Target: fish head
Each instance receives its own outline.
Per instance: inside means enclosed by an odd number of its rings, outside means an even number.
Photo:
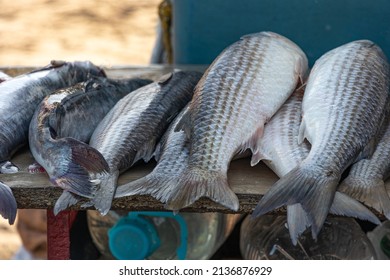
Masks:
[[[74,69],[75,75],[85,75],[86,72],[88,76],[89,77],[98,76],[102,77],[106,77],[106,75],[105,71],[101,68],[93,64],[92,62],[88,61],[76,61],[70,64]]]

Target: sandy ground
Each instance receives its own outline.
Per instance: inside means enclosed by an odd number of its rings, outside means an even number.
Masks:
[[[96,64],[105,66],[122,65],[145,65],[149,63],[155,40],[158,15],[157,11],[160,0],[128,0],[122,1],[86,0],[82,1],[74,0],[61,1],[57,0],[30,0],[4,1],[0,0],[0,66],[16,66],[20,65],[29,66],[44,66],[52,59],[73,60],[90,60]],[[10,259],[20,246],[21,242],[14,226],[9,226],[7,222],[0,217],[0,260]]]

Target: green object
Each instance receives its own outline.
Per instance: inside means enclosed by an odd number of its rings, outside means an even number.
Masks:
[[[266,31],[272,31],[287,37],[299,45],[306,54],[311,65],[324,53],[343,44],[354,40],[367,39],[371,40],[380,46],[389,58],[390,54],[390,26],[388,22],[390,7],[390,1],[384,0],[369,1],[355,0],[246,0],[239,1],[227,0],[173,0],[173,38],[174,60],[175,64],[210,64],[224,48],[236,41],[244,34]]]

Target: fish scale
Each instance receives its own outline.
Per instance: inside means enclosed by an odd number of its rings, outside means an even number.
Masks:
[[[299,128],[301,121],[301,107],[304,89],[303,87],[294,92],[293,94],[271,119],[265,126],[260,149],[264,157],[263,161],[269,167],[281,178],[301,163],[307,156],[310,150],[310,144],[306,141],[298,145],[298,138]],[[363,220],[368,220],[374,223],[380,223],[374,214],[358,202],[336,191],[335,198],[329,212],[336,214],[357,217]],[[287,221],[288,227],[293,244],[296,245],[300,234],[308,227],[310,226],[310,222],[305,212],[300,204],[287,205]]]
[[[91,202],[100,213],[104,215],[108,212],[115,194],[117,179],[120,173],[128,169],[137,161],[142,158],[147,162],[152,156],[155,148],[155,144],[160,138],[167,127],[172,120],[189,101],[192,97],[194,87],[201,77],[200,73],[192,71],[177,71],[162,77],[160,81],[151,84],[140,89],[133,93],[131,97],[126,97],[119,101],[115,106],[106,116],[96,129],[91,138],[90,145],[101,153],[105,159],[109,167],[110,171],[108,175],[103,174],[97,178],[100,182],[95,194]]]
[[[104,71],[90,62],[73,62],[53,61],[47,66],[33,71],[1,82],[0,85],[0,109],[1,113],[0,118],[0,169],[2,173],[13,173],[18,171],[18,168],[8,161],[13,154],[22,146],[26,145],[28,140],[28,132],[30,121],[36,108],[44,97],[56,90],[65,87],[73,85],[86,79],[91,75],[101,76],[104,75]],[[16,201],[8,187],[1,187],[2,183],[0,186],[0,214],[12,224],[15,220],[17,208]]]
[[[118,187],[117,197],[140,194],[150,194],[164,203],[168,209],[178,210],[191,204],[199,198],[205,196],[233,210],[238,210],[238,201],[236,196],[229,188],[226,175],[227,168],[233,156],[249,147],[253,152],[257,153],[257,140],[250,140],[257,135],[257,130],[262,130],[265,121],[272,116],[293,91],[299,80],[305,78],[307,70],[307,58],[298,46],[282,36],[271,32],[263,32],[245,36],[239,41],[225,49],[206,71],[196,87],[194,95],[187,109],[168,131],[162,146],[161,158],[152,173],[140,179]],[[274,82],[280,73],[284,74],[283,84],[275,86]],[[254,164],[258,162],[259,154],[253,157]],[[276,59],[280,55],[284,59]]]
[[[164,197],[168,209],[178,210],[191,204],[201,197],[205,196],[233,210],[238,210],[238,199],[228,186],[226,174],[231,160],[235,154],[250,148],[254,154],[252,158],[252,164],[256,164],[259,160],[257,135],[261,135],[264,123],[274,114],[293,91],[297,84],[306,76],[307,68],[307,58],[300,48],[283,36],[270,32],[261,32],[244,36],[240,40],[228,47],[218,56],[207,70],[196,87],[195,92],[188,111],[177,124],[176,131],[184,130],[190,142],[190,149],[188,165],[179,178],[172,178],[172,191],[169,198]]]
[[[372,153],[371,141],[376,135],[382,121],[389,87],[389,66],[386,58],[381,49],[369,40],[361,40],[349,43],[330,51],[317,60],[309,76],[302,106],[303,116],[299,134],[299,143],[303,142],[304,138],[308,139],[312,146],[310,152],[305,160],[275,183],[260,201],[254,212],[255,216],[261,215],[271,210],[282,206],[300,203],[307,214],[311,224],[313,237],[316,237],[323,224],[332,204],[341,175],[359,156],[366,156]]]
[[[354,164],[351,168],[347,176],[339,186],[339,190],[359,200],[372,207],[378,211],[383,213],[390,220],[390,198],[388,193],[387,193],[384,180],[388,178],[390,174],[390,116],[389,111],[390,107],[389,102],[387,104],[386,117],[378,137],[378,143],[372,156],[366,159],[362,159]]]
[[[247,117],[246,113],[239,110],[244,106],[243,104],[247,98],[249,92],[243,83],[252,84],[254,74],[247,76],[240,73],[240,77],[237,83],[234,83],[234,79],[230,78],[227,86],[221,83],[215,90],[218,94],[216,96],[214,106],[205,101],[205,106],[200,106],[199,112],[206,112],[205,118],[211,122],[208,127],[202,128],[203,115],[200,113],[198,119],[194,118],[194,123],[200,124],[199,139],[199,149],[195,148],[191,149],[191,157],[189,165],[199,162],[201,167],[205,169],[218,170],[226,171],[228,167],[229,158],[220,159],[220,156],[214,156],[212,162],[209,162],[204,154],[203,145],[208,147],[211,152],[207,156],[219,155],[224,154],[231,156],[231,153],[227,152],[229,148],[228,145],[229,141],[224,136],[224,130],[227,134],[231,134],[228,128],[237,129],[237,122],[241,119],[237,118],[232,118],[233,113],[242,115],[241,121]],[[229,71],[228,70],[226,76],[231,76],[238,71],[245,65],[248,73],[254,73],[254,68],[261,72],[262,56],[257,61],[253,49],[258,49],[259,44],[249,45],[249,40],[243,44],[242,51],[237,57],[239,63]],[[216,122],[221,122],[220,126],[217,125],[217,131],[223,131],[219,134],[211,133],[210,126]],[[212,78],[209,83],[205,83],[202,88],[198,87],[200,91],[211,86],[216,81]],[[243,87],[242,94],[237,96],[229,92],[239,92]],[[249,47],[250,54],[245,57],[244,50]],[[262,48],[267,49],[268,45],[266,42]],[[226,63],[237,63],[234,59]],[[254,102],[253,97],[246,102]],[[198,139],[194,137],[193,142],[196,142]],[[199,160],[195,155],[199,153]],[[254,58],[248,61],[247,57]],[[215,117],[210,119],[210,115]]]
[[[82,196],[90,197],[94,185],[89,181],[89,173],[99,173],[108,168],[101,154],[87,145],[90,138],[95,128],[116,102],[134,90],[151,82],[152,81],[139,79],[115,80],[102,77],[92,77],[85,81],[72,86],[58,90],[43,99],[35,111],[29,127],[29,144],[30,150],[35,159],[46,171],[50,178],[50,181],[66,190]],[[87,162],[82,158],[87,156],[93,159]]]
[[[383,98],[373,105],[371,99],[365,98],[350,98],[350,96],[345,94],[335,95],[335,98],[331,99],[330,107],[334,107],[335,109],[329,111],[329,121],[327,126],[318,137],[320,140],[317,145],[313,145],[311,155],[315,155],[317,147],[323,148],[328,147],[328,151],[324,153],[325,157],[321,158],[321,163],[324,164],[330,160],[332,164],[335,164],[337,169],[343,172],[348,166],[351,160],[354,160],[357,150],[361,150],[370,138],[370,135],[361,133],[361,129],[358,125],[359,121],[355,118],[344,119],[340,116],[345,114],[343,110],[337,110],[336,108],[340,108],[351,107],[353,112],[362,117],[364,122],[370,127],[375,130],[380,119],[381,115],[372,118],[367,117],[372,110],[369,108],[383,108]],[[364,91],[372,92],[373,88],[364,86],[368,82],[367,78],[368,72],[362,73],[363,79],[358,78],[355,74],[361,67],[353,67],[356,59],[359,57],[359,52],[352,61],[350,55],[353,50],[351,50],[345,58],[342,53],[333,59],[339,60],[341,65],[339,73],[333,76],[337,81],[334,91],[339,92],[350,91],[351,85],[355,85],[356,90],[355,94],[362,95]],[[351,141],[345,141],[351,136],[344,133],[348,127],[344,121],[338,121],[343,120],[351,122],[349,127],[353,134],[357,135],[361,135],[365,138],[360,141],[363,144],[356,145]],[[335,82],[329,81],[323,84],[323,89],[332,89],[331,85]],[[336,153],[341,153],[347,155],[344,157],[337,157]],[[326,96],[332,96],[332,94],[325,93]],[[305,110],[305,101],[303,105],[303,110]],[[320,104],[325,104],[326,100]],[[313,111],[318,107],[313,107]],[[331,143],[331,145],[326,145],[326,143]],[[370,123],[370,119],[374,120]]]

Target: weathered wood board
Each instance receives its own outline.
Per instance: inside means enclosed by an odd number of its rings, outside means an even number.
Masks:
[[[18,204],[18,208],[52,208],[58,198],[62,194],[62,189],[51,184],[46,173],[29,173],[27,169],[30,164],[34,163],[34,159],[28,149],[26,148],[14,156],[12,160],[20,169],[19,173],[9,174],[0,174],[0,180],[11,187]],[[251,212],[261,197],[267,190],[277,179],[276,175],[262,163],[255,167],[251,167],[249,159],[240,159],[232,162],[228,173],[229,183],[233,190],[238,195],[240,202],[240,208],[239,212],[246,213]],[[115,199],[111,209],[142,210],[164,210],[163,204],[149,196],[138,196]],[[156,163],[152,162],[147,164],[140,163],[121,175],[119,178],[119,185],[142,177],[152,171]],[[186,210],[200,212],[209,211],[230,212],[230,211],[208,199],[202,199]],[[71,209],[80,209],[81,203]]]

